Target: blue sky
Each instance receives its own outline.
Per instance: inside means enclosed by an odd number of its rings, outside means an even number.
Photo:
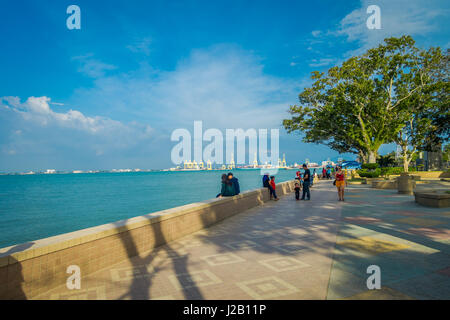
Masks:
[[[203,128],[281,128],[281,119],[286,118],[289,105],[295,104],[302,88],[310,84],[309,75],[314,70],[324,71],[351,56],[378,44],[386,36],[412,35],[421,47],[436,46],[449,48],[449,1],[365,1],[57,1],[21,1],[3,0],[0,4],[0,41],[0,171],[20,171],[52,168],[60,170],[130,168],[163,168],[172,166],[170,152],[175,143],[170,141],[170,133],[177,128],[192,129],[194,120],[203,120]],[[325,146],[301,143],[299,135],[288,135],[281,129],[280,153],[286,153],[288,162],[319,161],[329,158],[336,159],[339,155]],[[381,7],[382,30],[369,30],[366,26],[366,8],[373,3]],[[68,30],[66,26],[66,7],[76,3],[81,9],[81,30]],[[382,146],[381,153],[392,150],[392,146]],[[355,156],[343,155],[347,159]]]

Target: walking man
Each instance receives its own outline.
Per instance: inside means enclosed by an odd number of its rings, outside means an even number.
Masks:
[[[301,200],[310,200],[310,191],[309,186],[310,188],[311,174],[309,169],[308,169],[306,164],[303,164],[303,168],[304,172],[303,177],[303,191]],[[305,194],[307,197],[307,199],[305,199]]]

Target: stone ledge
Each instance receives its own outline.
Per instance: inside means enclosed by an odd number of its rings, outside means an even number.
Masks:
[[[0,267],[37,257],[72,247],[117,234],[160,222],[166,220],[172,219],[198,211],[207,208],[226,205],[228,203],[248,198],[256,198],[267,192],[265,188],[261,188],[244,192],[236,196],[211,199],[159,211],[144,215],[84,229],[21,244],[0,248]],[[287,181],[278,184],[276,189],[284,191],[292,181]]]
[[[442,208],[446,207],[450,207],[450,194],[442,193],[438,191],[434,192],[415,191],[414,193],[415,199],[416,202],[422,205],[432,207]]]

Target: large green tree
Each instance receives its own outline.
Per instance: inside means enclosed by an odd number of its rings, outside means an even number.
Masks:
[[[400,38],[385,38],[384,43],[360,56],[352,57],[338,66],[331,68],[326,73],[316,72],[312,73],[313,84],[309,88],[305,88],[299,95],[299,104],[290,107],[291,118],[283,121],[284,126],[288,132],[301,132],[304,136],[302,141],[327,144],[333,149],[340,152],[350,152],[358,154],[364,162],[374,163],[380,146],[385,143],[394,142],[399,132],[405,127],[406,119],[398,117],[398,113],[404,108],[405,102],[422,90],[424,86],[423,82],[419,81],[423,60],[417,58],[423,53],[415,45],[414,40],[409,36],[404,36]]]
[[[440,48],[431,48],[426,51],[420,51],[416,50],[410,60],[412,63],[409,67],[408,73],[404,77],[403,82],[398,85],[397,90],[400,94],[403,92],[409,92],[413,87],[418,89],[411,95],[407,99],[403,100],[396,111],[396,118],[403,126],[393,140],[401,147],[404,171],[408,172],[409,164],[419,150],[430,144],[440,147],[443,140],[445,140],[445,128],[449,123],[442,123],[442,113],[444,106],[448,109],[448,68],[442,68],[443,64],[447,59],[442,53]],[[446,112],[448,118],[448,110]]]

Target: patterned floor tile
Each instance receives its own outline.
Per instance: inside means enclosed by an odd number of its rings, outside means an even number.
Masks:
[[[111,278],[113,282],[125,281],[129,281],[133,279],[134,278],[140,278],[149,277],[150,275],[147,271],[149,267],[144,265],[143,266],[137,267],[133,267],[114,268],[110,270]]]
[[[278,257],[276,258],[269,259],[258,261],[258,262],[268,268],[276,272],[281,272],[299,269],[311,266],[308,264],[293,258],[289,257]]]
[[[276,249],[280,250],[286,253],[294,255],[305,250],[308,250],[308,248],[306,245],[292,244],[281,244],[276,246]]]
[[[251,230],[253,231],[245,232],[243,235],[244,237],[252,239],[255,239],[269,236],[273,234],[271,231],[265,231],[255,230]]]
[[[222,254],[218,254],[201,257],[207,263],[211,266],[215,266],[229,264],[244,262],[246,260],[232,253],[224,253]]]
[[[415,203],[412,196],[397,194],[395,190],[383,191],[365,187],[349,186],[347,195],[351,201],[338,203],[336,199],[336,191],[330,180],[316,184],[312,190],[312,202],[295,201],[291,195],[236,215],[208,228],[97,272],[83,277],[82,290],[70,291],[63,285],[39,296],[35,299],[234,299],[409,299],[448,299],[450,290],[450,212],[446,209],[422,207]],[[367,267],[374,264],[381,268],[381,290],[367,290]]]
[[[170,275],[169,278],[170,281],[175,288],[179,290],[191,288],[196,288],[208,286],[217,284],[222,283],[222,280],[209,270],[196,270],[198,271],[193,271],[189,273]]]
[[[95,288],[83,289],[76,290],[78,289],[68,290],[67,288],[67,292],[57,293],[51,295],[49,299],[52,300],[106,300],[105,287],[103,286]]]
[[[260,246],[260,244],[250,240],[238,240],[240,241],[236,241],[228,242],[224,243],[224,245],[232,250],[249,250],[256,247]]]
[[[261,300],[268,299],[272,299],[280,297],[299,292],[299,289],[279,278],[273,276],[271,277],[266,277],[254,280],[244,281],[236,283],[237,286],[250,296],[255,299]]]

